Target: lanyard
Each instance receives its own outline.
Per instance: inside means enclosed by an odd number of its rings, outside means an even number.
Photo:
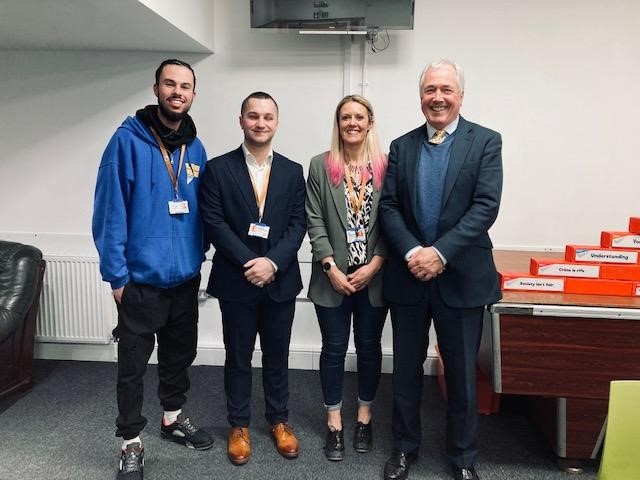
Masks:
[[[265,177],[263,181],[262,188],[259,195],[256,188],[256,182],[250,170],[249,169],[249,173],[256,201],[259,211],[259,221],[262,220],[264,205],[268,189],[270,174],[271,166],[266,167]]]
[[[170,157],[163,143],[153,127],[150,127],[160,149],[167,169],[174,189],[175,194],[175,198],[179,198],[178,185],[178,180],[183,164],[184,155],[186,148],[185,144],[181,145],[179,163],[177,175],[175,173],[172,166]]]
[[[365,189],[366,191],[366,184],[364,179],[364,175],[361,173],[360,191],[358,197],[356,197],[350,173],[349,173],[347,165],[345,165],[344,170],[344,174],[348,189],[348,197],[352,208],[357,216],[363,204]]]

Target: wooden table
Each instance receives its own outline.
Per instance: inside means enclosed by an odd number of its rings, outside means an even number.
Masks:
[[[501,301],[490,308],[485,318],[479,361],[482,370],[491,378],[494,390],[499,393],[529,395],[532,399],[534,418],[546,434],[560,459],[587,459],[596,457],[601,443],[608,403],[609,381],[616,379],[640,379],[640,297],[625,297],[535,292],[505,291]],[[493,251],[499,271],[528,272],[530,257],[562,257],[561,253],[512,251]]]

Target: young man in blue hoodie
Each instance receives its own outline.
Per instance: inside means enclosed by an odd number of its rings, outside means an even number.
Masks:
[[[200,282],[200,270],[205,251],[197,201],[199,183],[206,164],[206,153],[196,134],[196,128],[188,113],[195,95],[195,75],[190,65],[179,60],[171,59],[163,61],[156,71],[153,91],[159,102],[137,111],[135,117],[128,117],[116,131],[104,152],[97,177],[92,230],[99,257],[103,280],[111,284],[118,311],[118,323],[113,334],[118,343],[117,399],[119,412],[116,435],[124,438],[117,480],[143,480],[144,451],[139,434],[148,421],[142,415],[143,377],[157,337],[158,349],[158,394],[164,413],[160,429],[161,437],[198,450],[211,448],[213,441],[209,434],[195,426],[182,411],[190,384],[187,370],[196,356],[198,312],[197,294]]]

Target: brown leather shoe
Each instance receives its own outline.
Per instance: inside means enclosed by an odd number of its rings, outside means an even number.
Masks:
[[[228,447],[227,449],[228,457],[234,465],[243,465],[247,463],[251,454],[251,443],[249,429],[246,427],[231,427],[228,434]]]
[[[298,441],[292,428],[286,423],[283,422],[273,425],[271,432],[275,441],[278,452],[283,456],[287,458],[294,458],[298,457],[299,451]]]

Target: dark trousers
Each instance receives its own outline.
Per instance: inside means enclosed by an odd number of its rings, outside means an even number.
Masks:
[[[428,302],[415,305],[391,304],[391,315],[393,334],[394,363],[393,382],[393,407],[392,428],[395,448],[405,452],[417,451],[421,443],[421,424],[420,413],[423,379],[423,364],[427,356],[429,326],[433,317],[440,351],[444,365],[447,388],[446,439],[446,454],[453,464],[460,467],[473,466],[477,453],[477,427],[478,423],[476,379],[476,361],[482,330],[483,307],[464,309],[450,308],[442,302],[436,282],[430,281]]]
[[[248,427],[251,419],[250,405],[252,384],[252,375],[251,362],[257,334],[260,334],[260,345],[262,353],[262,375],[265,403],[265,418],[271,425],[288,420],[288,366],[289,346],[295,307],[295,299],[281,303],[273,302],[264,290],[258,301],[250,304],[223,300],[219,301],[222,314],[223,335],[226,352],[224,372],[225,393],[227,398],[228,420],[231,426]]]
[[[322,336],[322,348],[320,358],[320,375],[325,407],[329,408],[341,405],[342,398],[345,358],[349,340],[352,315],[353,319],[354,342],[357,356],[358,388],[358,398],[363,403],[369,403],[373,401],[378,387],[381,369],[381,336],[387,312],[387,307],[373,307],[369,300],[367,287],[349,296],[345,296],[340,306],[332,308],[315,306]]]
[[[131,282],[125,286],[121,302],[118,306],[118,324],[113,333],[118,342],[117,398],[119,414],[116,421],[117,429],[116,435],[128,439],[135,438],[146,425],[147,419],[142,415],[143,395],[143,378],[157,337],[158,374],[159,378],[158,395],[164,410],[179,410],[185,402],[190,383],[187,370],[196,356],[198,312],[197,296],[200,280],[198,276],[174,288],[164,289]]]

